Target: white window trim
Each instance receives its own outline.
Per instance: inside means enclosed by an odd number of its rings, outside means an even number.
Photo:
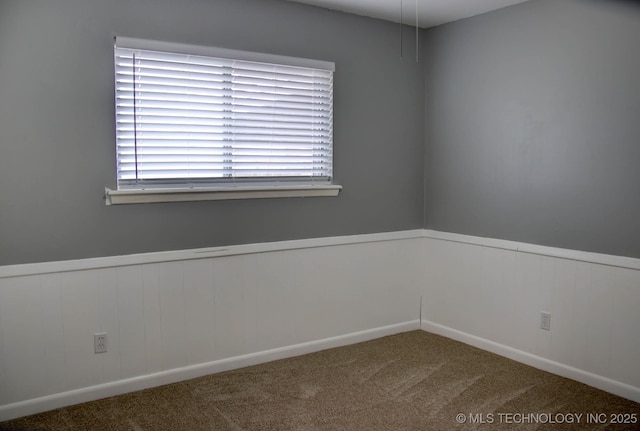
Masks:
[[[342,188],[341,185],[330,183],[300,183],[289,184],[284,183],[274,184],[248,184],[228,185],[217,187],[199,187],[179,186],[175,188],[115,189],[105,188],[104,200],[107,206],[125,204],[223,200],[271,198],[310,197],[324,197],[337,196]],[[324,61],[227,49],[223,48],[202,46],[130,38],[118,36],[115,41],[129,48],[180,52],[195,55],[212,56],[258,62],[275,63],[292,66],[326,69],[335,71],[335,63]]]
[[[159,203],[195,201],[229,200],[242,199],[274,198],[311,197],[326,197],[337,196],[342,188],[342,185],[328,184],[320,185],[292,185],[270,186],[238,186],[211,188],[198,188],[186,189],[182,188],[168,189],[124,190],[113,190],[105,187],[105,202],[106,206],[124,204]]]
[[[293,57],[279,55],[229,49],[217,47],[195,45],[140,39],[119,36],[115,38],[116,43],[132,49],[136,49],[166,51],[177,52],[186,54],[216,57],[229,58],[248,61],[270,63],[275,63],[292,66],[323,69],[335,71],[335,63],[326,61]]]

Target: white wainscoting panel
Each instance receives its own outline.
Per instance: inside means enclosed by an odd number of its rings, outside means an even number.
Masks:
[[[422,327],[426,329],[600,388],[640,402],[640,338],[637,334],[640,327],[640,272],[637,260],[598,255],[509,242],[425,231]],[[551,332],[539,328],[541,311],[551,312]]]
[[[2,309],[3,307],[1,300],[0,303],[0,359],[0,378],[0,406],[8,403],[8,391],[7,382],[5,377],[4,366],[5,357],[4,352],[3,329]],[[2,299],[1,294],[0,299]]]
[[[134,255],[129,265],[126,256],[73,262],[50,263],[0,268],[0,421],[53,408],[257,363],[419,328],[419,294],[423,231],[404,232],[339,238],[289,242],[289,249],[281,243],[245,246],[212,256],[188,252],[162,253],[156,263],[151,256]],[[93,333],[107,332],[107,353],[94,354]]]
[[[42,304],[42,293],[39,277],[35,276],[24,277],[24,278],[7,280],[3,290],[4,295],[0,302],[0,323],[3,335],[3,357],[5,376],[5,402],[10,403],[21,399],[37,397],[46,394],[45,362],[47,357],[44,343]],[[7,364],[20,364],[12,369]],[[4,300],[11,297],[12,301]]]
[[[0,421],[58,407],[355,342],[418,328],[444,335],[640,402],[640,337],[636,336],[640,323],[640,260],[423,230],[237,246],[220,249],[191,250],[65,262],[0,267]],[[93,353],[93,333],[108,332],[108,353]],[[551,331],[539,330],[540,311],[552,312]]]

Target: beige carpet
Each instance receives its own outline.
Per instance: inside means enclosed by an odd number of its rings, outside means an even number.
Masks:
[[[638,423],[615,425],[610,422],[617,418],[626,422],[640,421],[640,404],[595,389],[567,379],[561,378],[445,338],[419,331],[414,331],[372,341],[260,365],[61,409],[0,424],[0,430],[36,431],[41,430],[190,430],[279,430],[490,430],[640,430]]]

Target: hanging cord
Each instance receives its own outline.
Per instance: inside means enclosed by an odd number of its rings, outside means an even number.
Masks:
[[[138,141],[137,128],[138,116],[136,100],[137,99],[136,90],[136,53],[134,52],[132,56],[132,72],[133,104],[134,119],[133,123],[134,133],[134,137],[135,177],[135,181],[137,185],[139,178],[138,152]]]
[[[420,62],[419,61],[419,0],[415,0],[415,26],[416,48],[416,63]],[[403,9],[403,0],[400,0],[400,58],[403,58],[404,49],[403,36],[403,22],[404,18]]]
[[[416,63],[420,62],[419,61],[419,17],[418,0],[416,0],[415,6],[415,10],[416,16],[415,14],[416,24]]]
[[[400,57],[402,60],[403,56],[403,0],[400,0]]]

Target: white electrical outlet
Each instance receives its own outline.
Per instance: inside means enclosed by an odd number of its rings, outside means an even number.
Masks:
[[[550,331],[551,321],[551,313],[542,311],[540,314],[540,328],[544,330]]]
[[[107,333],[95,333],[94,336],[94,353],[98,354],[99,353],[103,353],[107,352]]]

